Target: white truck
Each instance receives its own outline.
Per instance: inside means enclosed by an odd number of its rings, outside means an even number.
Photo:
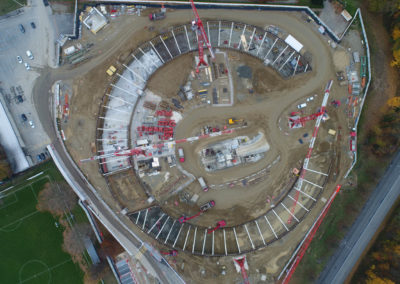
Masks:
[[[199,177],[198,179],[199,185],[200,183],[202,190],[203,188],[203,191],[207,192],[209,188],[208,187],[203,178],[204,177]]]

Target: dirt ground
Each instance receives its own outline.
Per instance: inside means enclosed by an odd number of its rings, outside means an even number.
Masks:
[[[278,196],[291,181],[290,168],[299,167],[307,151],[308,143],[299,144],[298,140],[305,133],[311,135],[314,123],[310,122],[306,127],[299,130],[288,131],[286,124],[288,114],[295,109],[297,104],[314,94],[318,95],[307,112],[312,113],[320,106],[324,87],[327,81],[335,76],[329,48],[316,32],[307,28],[300,15],[276,12],[270,13],[251,11],[199,10],[207,18],[232,20],[255,24],[263,27],[267,24],[276,24],[294,35],[314,57],[313,71],[288,80],[281,79],[276,73],[252,57],[240,54],[240,60],[231,63],[233,69],[244,63],[252,69],[255,94],[250,94],[244,90],[235,97],[235,105],[231,107],[216,108],[208,107],[184,110],[184,118],[177,126],[176,139],[197,135],[204,124],[225,125],[228,117],[244,117],[248,123],[248,127],[237,132],[237,134],[251,136],[260,131],[264,132],[271,147],[265,158],[257,163],[238,168],[225,169],[223,174],[208,174],[195,162],[182,165],[187,171],[200,171],[211,184],[226,182],[264,168],[279,157],[279,161],[264,179],[246,192],[245,199],[242,188],[209,192],[200,196],[199,203],[212,199],[216,200],[217,205],[213,214],[203,221],[207,223],[224,215],[233,224],[238,224],[258,216],[267,210],[266,199]],[[76,160],[93,156],[90,145],[95,139],[96,120],[101,100],[110,82],[105,72],[111,64],[118,67],[128,58],[131,51],[142,42],[151,38],[169,26],[191,20],[192,11],[172,11],[164,21],[150,23],[146,16],[139,17],[125,16],[118,18],[96,37],[86,33],[83,37],[83,42],[96,42],[91,52],[92,60],[78,67],[81,73],[88,72],[74,80],[74,94],[71,104],[71,117],[66,130],[66,137],[74,137],[67,140],[67,147]],[[269,247],[249,255],[250,274],[256,282],[263,270],[269,277],[277,274],[323,205],[322,201],[317,203],[315,208],[303,222],[292,232]],[[204,258],[181,252],[175,264],[171,262],[190,284],[212,279],[230,283],[240,281],[241,276],[233,271],[232,258]],[[126,187],[140,191],[136,183],[130,180],[130,174],[124,173],[112,177],[113,187],[108,188],[98,171],[97,163],[81,164],[82,169],[98,187],[102,194],[109,196],[108,202],[113,206],[121,208],[125,199],[132,199],[130,206],[139,206],[144,198],[143,193],[128,191]],[[177,88],[185,80],[191,69],[182,66],[193,66],[193,55],[184,55],[163,67],[149,80],[148,87],[153,91],[167,97],[176,96]],[[323,128],[334,128],[343,127],[343,137],[347,137],[348,130],[344,127],[347,123],[342,109],[327,108],[332,121]],[[175,197],[171,197],[163,209],[173,216],[194,212],[197,208],[184,205],[177,208],[171,205]],[[188,161],[199,161],[196,157],[198,149],[204,146],[203,142],[183,145]],[[346,88],[334,84],[331,95],[334,99],[346,97]],[[192,183],[187,190],[202,193],[198,184]],[[339,168],[346,169],[349,163],[348,159],[341,158]],[[333,189],[333,183],[329,183],[323,196],[328,197]],[[227,266],[227,276],[221,276],[220,269],[223,264]],[[325,152],[327,147],[320,143],[315,152]],[[240,79],[236,78],[234,87],[240,89]],[[155,243],[146,236],[138,232],[143,239]],[[148,25],[154,25],[154,31],[148,32]],[[113,200],[113,194],[118,194],[117,204]],[[203,267],[206,271],[204,275],[200,271]],[[348,145],[347,140],[343,139],[343,144]],[[132,230],[139,231],[132,224]],[[222,139],[220,137],[207,143]],[[345,153],[345,148],[338,146]]]

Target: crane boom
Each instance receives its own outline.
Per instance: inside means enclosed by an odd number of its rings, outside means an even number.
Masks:
[[[240,258],[234,258],[235,265],[239,266],[243,279],[244,282],[242,283],[246,284],[250,284],[249,280],[247,275],[246,268],[247,265],[245,256],[244,256]]]
[[[301,244],[296,256],[292,264],[288,270],[286,275],[282,282],[282,284],[288,284],[291,278],[297,267],[304,255],[312,240],[323,220],[327,213],[331,205],[339,191],[340,191],[341,185],[337,185],[335,190],[321,212],[314,224],[313,224],[305,238]]]
[[[207,66],[207,64],[204,59],[204,43],[205,43],[210,53],[212,59],[214,60],[215,56],[208,38],[203,25],[196,8],[193,0],[190,0],[191,5],[193,12],[195,16],[195,20],[192,23],[192,27],[195,31],[197,36],[198,45],[199,57],[199,61],[196,70],[197,74],[199,71],[199,67],[202,65]]]
[[[297,125],[301,125],[303,128],[307,121],[315,120],[318,117],[324,114],[325,110],[325,107],[322,107],[319,112],[315,113],[312,114],[307,116],[294,119],[295,118],[289,118],[289,123],[291,129]]]
[[[289,218],[287,222],[289,224],[291,223],[293,214],[298,201],[299,196],[302,186],[305,174],[308,168],[308,164],[311,156],[314,145],[319,128],[322,118],[322,116],[318,116],[317,119],[314,129],[312,137],[310,141],[309,148],[305,159],[303,163],[303,167],[300,173],[300,176],[297,184],[296,191],[295,200],[293,205],[291,209],[291,213]],[[323,101],[321,107],[321,111],[325,111],[330,93],[330,90],[332,86],[334,80],[330,80],[327,84],[324,95]]]

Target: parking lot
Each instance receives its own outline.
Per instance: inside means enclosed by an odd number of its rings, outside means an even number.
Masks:
[[[10,119],[14,119],[14,126],[16,126],[25,145],[24,150],[26,155],[31,156],[33,163],[38,162],[38,155],[45,152],[46,145],[50,142],[47,136],[39,122],[33,103],[31,96],[31,91],[34,85],[35,80],[39,75],[40,70],[44,68],[48,65],[52,66],[54,58],[54,31],[47,28],[50,27],[51,12],[50,7],[45,7],[42,1],[34,0],[31,5],[24,8],[24,12],[18,15],[5,19],[0,22],[0,85],[2,96],[2,101],[4,105],[8,110]],[[27,54],[28,49],[32,54],[30,59]],[[26,69],[25,63],[29,64],[30,71]],[[43,103],[48,104],[45,100]]]

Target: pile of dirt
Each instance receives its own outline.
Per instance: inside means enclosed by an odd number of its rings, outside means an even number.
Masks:
[[[254,91],[258,94],[263,94],[281,89],[284,83],[284,81],[277,73],[272,70],[268,68],[257,68],[254,73],[253,82]]]
[[[147,86],[153,93],[161,95],[165,98],[169,98],[176,97],[179,90],[179,86],[184,84],[189,75],[192,70],[193,64],[193,54],[189,53],[181,56],[168,63],[163,66],[148,80]]]

